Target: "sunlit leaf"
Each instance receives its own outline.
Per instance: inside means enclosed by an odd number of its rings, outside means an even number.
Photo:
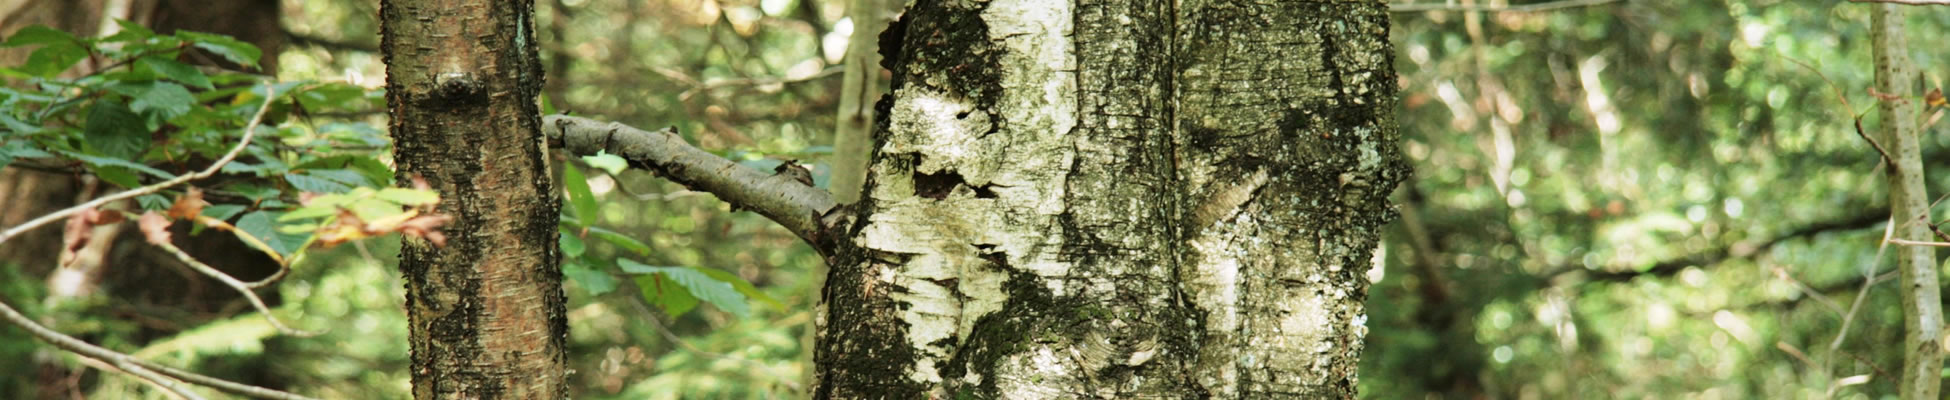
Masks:
[[[690,294],[727,312],[740,317],[747,315],[749,311],[744,296],[729,283],[715,279],[692,267],[663,267],[646,265],[632,260],[619,258],[618,265],[624,272],[632,274],[654,274],[666,278],[689,291]]]
[[[597,217],[598,205],[583,173],[572,164],[564,164],[564,180],[573,212],[578,220],[586,225],[593,225],[597,223]]]
[[[588,227],[589,232],[599,238],[612,244],[623,248],[640,256],[645,256],[649,255],[651,250],[650,246],[636,239],[622,233],[598,227]]]

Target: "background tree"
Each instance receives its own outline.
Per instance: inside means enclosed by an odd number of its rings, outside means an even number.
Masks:
[[[400,265],[407,289],[407,312],[412,329],[415,399],[479,398],[543,399],[567,397],[566,320],[555,226],[559,208],[540,131],[536,99],[541,93],[543,77],[535,43],[532,3],[525,1],[393,1],[381,2],[382,49],[387,61],[387,90],[399,181],[423,176],[432,188],[444,194],[440,207],[455,217],[447,230],[458,233],[444,243],[410,238],[401,250]]]

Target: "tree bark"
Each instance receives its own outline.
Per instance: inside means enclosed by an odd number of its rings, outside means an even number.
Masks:
[[[1246,398],[1352,398],[1364,327],[1365,275],[1381,224],[1393,216],[1384,198],[1408,171],[1398,151],[1392,109],[1396,93],[1385,3],[1086,0],[1056,4],[1011,0],[981,3],[919,0],[894,28],[883,54],[893,61],[893,95],[880,101],[876,145],[864,194],[822,246],[832,267],[818,315],[816,398],[1127,398],[1148,396]]]
[[[1904,6],[1892,4],[1871,4],[1873,51],[1877,92],[1899,96],[1879,102],[1880,127],[1877,139],[1889,153],[1891,167],[1887,172],[1893,221],[1899,224],[1893,234],[1898,239],[1926,242],[1932,241],[1930,209],[1918,139],[1917,72],[1909,57],[1904,28]],[[1934,247],[1910,245],[1898,247],[1898,266],[1901,272],[1901,298],[1905,322],[1904,363],[1899,384],[1902,400],[1936,399],[1940,390],[1943,353],[1940,342],[1944,321],[1941,306]]]
[[[559,201],[552,186],[535,99],[542,86],[542,74],[534,43],[531,1],[489,0],[387,0],[381,6],[383,49],[387,65],[387,92],[400,181],[420,175],[443,195],[438,210],[456,217],[444,230],[452,235],[441,248],[420,239],[405,239],[400,265],[406,282],[415,399],[566,398],[566,314],[556,247]]]

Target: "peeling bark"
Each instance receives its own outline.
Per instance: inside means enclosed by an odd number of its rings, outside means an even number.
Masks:
[[[1392,106],[1395,96],[1385,3],[1285,2],[1269,4],[1186,1],[972,2],[920,0],[887,35],[882,46],[894,72],[894,93],[880,102],[876,149],[856,222],[838,227],[819,319],[817,398],[1121,398],[1150,396],[1243,398],[1352,397],[1364,326],[1365,270],[1389,211],[1384,197],[1408,172],[1395,146]]]
[[[531,1],[469,0],[387,0],[381,6],[383,49],[387,65],[387,92],[400,179],[420,174],[443,196],[437,209],[457,218],[444,229],[450,236],[446,246],[438,248],[421,239],[406,239],[401,251],[401,269],[406,282],[415,399],[566,398],[566,342],[567,328],[556,235],[559,201],[552,186],[536,102],[543,81],[535,47]]]

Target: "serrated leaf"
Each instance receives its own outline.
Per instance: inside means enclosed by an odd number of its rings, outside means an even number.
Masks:
[[[784,304],[766,294],[744,279],[731,272],[715,269],[699,268],[698,271],[710,277],[730,284],[739,292],[750,298],[766,303],[775,309],[782,310],[786,308]]]
[[[621,157],[601,151],[598,154],[582,157],[583,160],[593,167],[601,169],[613,175],[619,174],[628,168],[627,160]]]
[[[167,82],[149,82],[144,89],[134,96],[130,104],[132,110],[139,113],[158,111],[157,115],[163,120],[167,120],[188,113],[195,102],[193,95],[186,89],[180,85]]]
[[[104,156],[126,160],[134,160],[139,157],[149,142],[148,133],[143,120],[119,102],[109,100],[95,101],[87,113],[83,135],[88,145]]]
[[[164,78],[202,89],[212,89],[213,85],[208,76],[196,68],[187,64],[155,56],[141,58],[136,61],[137,67],[147,69]]]
[[[603,271],[593,269],[578,262],[565,261],[563,265],[563,274],[592,295],[601,295],[615,290],[618,283],[614,277]]]
[[[187,31],[177,31],[176,36],[181,39],[192,42],[195,46],[220,56],[236,64],[252,68],[257,68],[261,52],[256,46],[224,35]]]
[[[582,256],[586,250],[586,243],[580,238],[568,232],[561,232],[559,235],[559,245],[567,258],[577,258]]]
[[[39,44],[75,43],[79,40],[70,33],[42,25],[35,25],[20,29],[8,38],[2,46],[7,47],[14,47]]]
[[[584,224],[591,225],[596,224],[598,207],[586,178],[580,170],[573,165],[565,163],[564,180],[570,200],[572,209],[578,220]]]
[[[378,198],[401,205],[412,206],[416,206],[433,204],[439,202],[439,197],[438,193],[432,190],[424,190],[392,187],[379,190],[375,195]]]
[[[297,250],[309,236],[308,234],[288,234],[278,232],[276,225],[273,221],[280,215],[266,211],[257,211],[246,214],[239,218],[235,225],[241,233],[251,235],[271,248],[266,250],[277,254],[281,257],[287,257]]]
[[[589,227],[587,231],[597,237],[612,244],[623,248],[640,256],[648,256],[651,250],[650,246],[622,233],[598,227]]]
[[[673,318],[679,317],[693,309],[699,304],[699,300],[690,294],[688,290],[676,284],[660,274],[652,274],[632,278],[637,283],[640,295],[647,301],[664,310],[666,314]]]
[[[285,180],[298,190],[306,192],[323,193],[343,193],[352,189],[351,186],[338,182],[317,177],[294,173],[288,173],[284,175]]]
[[[744,295],[734,288],[732,284],[715,279],[695,268],[687,267],[662,267],[646,265],[632,260],[619,258],[618,265],[624,272],[634,274],[655,274],[667,278],[672,282],[688,290],[690,294],[740,318],[750,313]]]

